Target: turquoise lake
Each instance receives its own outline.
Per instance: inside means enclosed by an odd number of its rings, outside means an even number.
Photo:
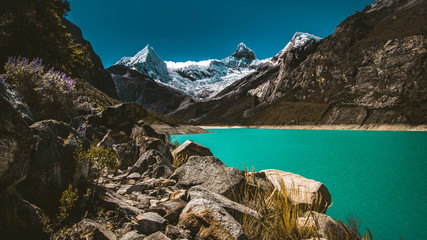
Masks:
[[[182,142],[188,139],[192,140],[211,149],[212,153],[230,167],[235,167],[242,170],[244,165],[249,168],[254,167],[256,171],[267,169],[277,169],[295,173],[324,183],[331,193],[333,205],[328,209],[327,214],[345,221],[348,216],[355,216],[363,222],[361,232],[365,232],[366,226],[372,232],[374,239],[427,239],[427,132],[353,131],[252,129],[209,129],[213,133],[188,135],[178,135],[172,136],[172,140]]]

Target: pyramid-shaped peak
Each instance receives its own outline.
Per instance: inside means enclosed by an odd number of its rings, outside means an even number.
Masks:
[[[236,50],[232,55],[233,57],[240,58],[245,58],[251,60],[256,59],[255,53],[242,42],[241,43],[240,42],[236,48]]]

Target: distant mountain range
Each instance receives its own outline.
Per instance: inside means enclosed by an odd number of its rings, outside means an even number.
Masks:
[[[211,59],[197,62],[193,61],[181,62],[163,61],[153,48],[149,44],[133,57],[124,57],[115,64],[114,67],[120,66],[132,69],[152,78],[162,84],[170,87],[179,91],[183,94],[198,100],[205,100],[211,98],[229,85],[256,70],[257,67],[264,63],[273,62],[272,58],[262,60],[258,60],[254,52],[243,43],[240,43],[232,55],[221,60]],[[302,33],[296,33],[291,42],[282,50],[280,54],[300,45],[311,39],[320,40],[320,38],[310,34]]]
[[[419,0],[379,0],[349,17],[338,26],[332,35],[324,39],[305,33],[297,33],[285,48],[274,57],[262,60],[257,59],[254,52],[241,42],[232,56],[219,60],[209,60],[198,62],[163,62],[151,46],[147,46],[133,57],[125,57],[108,69],[115,83],[118,95],[121,100],[135,102],[151,110],[193,123],[202,124],[275,125],[292,124],[410,124],[414,125],[427,123],[427,16],[426,9],[427,1]]]

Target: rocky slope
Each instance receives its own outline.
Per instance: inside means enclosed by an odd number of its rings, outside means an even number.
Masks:
[[[256,207],[256,199],[248,198],[243,189],[253,189],[247,192],[265,192],[270,200],[275,192],[281,193],[284,185],[287,189],[286,194],[276,196],[298,209],[299,217],[293,220],[296,224],[294,234],[300,236],[341,237],[353,231],[324,214],[331,203],[331,197],[324,184],[293,174],[275,170],[267,170],[247,176],[240,170],[228,167],[218,159],[212,156],[210,150],[191,141],[186,142],[172,152],[164,134],[159,134],[143,121],[148,111],[135,104],[121,104],[109,107],[99,113],[89,115],[80,119],[87,128],[83,131],[81,127],[54,120],[43,120],[28,126],[18,112],[18,108],[7,99],[0,95],[0,104],[4,110],[0,123],[0,147],[2,151],[0,159],[0,233],[3,239],[146,239],[248,239],[249,230],[241,223],[248,218],[259,222],[268,211],[277,212],[273,209],[262,212]],[[85,155],[78,155],[88,147],[94,156],[110,148],[119,164],[117,170],[109,172],[110,165],[104,169],[99,167],[102,163],[99,156],[91,160]],[[89,140],[101,139],[89,148]],[[101,155],[110,161],[115,159],[109,155]]]
[[[270,125],[295,124],[406,124],[415,125],[427,123],[427,100],[426,95],[427,77],[426,73],[427,39],[427,2],[420,0],[397,1],[393,0],[383,0],[366,7],[363,12],[357,12],[348,18],[337,27],[332,35],[318,42],[308,41],[289,51],[278,55],[274,58],[279,64],[264,64],[254,72],[234,83],[216,95],[214,100],[202,103],[195,103],[170,115],[177,118],[198,123],[211,124]]]
[[[80,28],[68,20],[62,17],[62,24],[66,27],[68,32],[70,33],[72,38],[74,42],[87,46],[88,54],[88,58],[92,61],[93,65],[89,72],[81,76],[83,79],[90,84],[105,93],[109,96],[118,99],[115,86],[111,77],[109,73],[105,70],[100,58],[94,51],[90,43],[84,39]]]

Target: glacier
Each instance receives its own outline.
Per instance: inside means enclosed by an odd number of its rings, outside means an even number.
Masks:
[[[171,87],[196,100],[202,101],[211,99],[225,88],[240,79],[253,72],[262,64],[279,64],[277,59],[286,52],[303,45],[308,41],[312,39],[318,42],[321,38],[308,33],[297,32],[286,46],[274,57],[261,60],[257,59],[255,53],[248,47],[244,43],[240,43],[236,48],[235,52],[230,56],[220,60],[214,59],[199,61],[189,61],[183,62],[163,61],[154,50],[154,48],[148,45],[133,57],[124,57],[118,61],[115,65],[124,66],[140,72],[152,78],[160,84]]]

